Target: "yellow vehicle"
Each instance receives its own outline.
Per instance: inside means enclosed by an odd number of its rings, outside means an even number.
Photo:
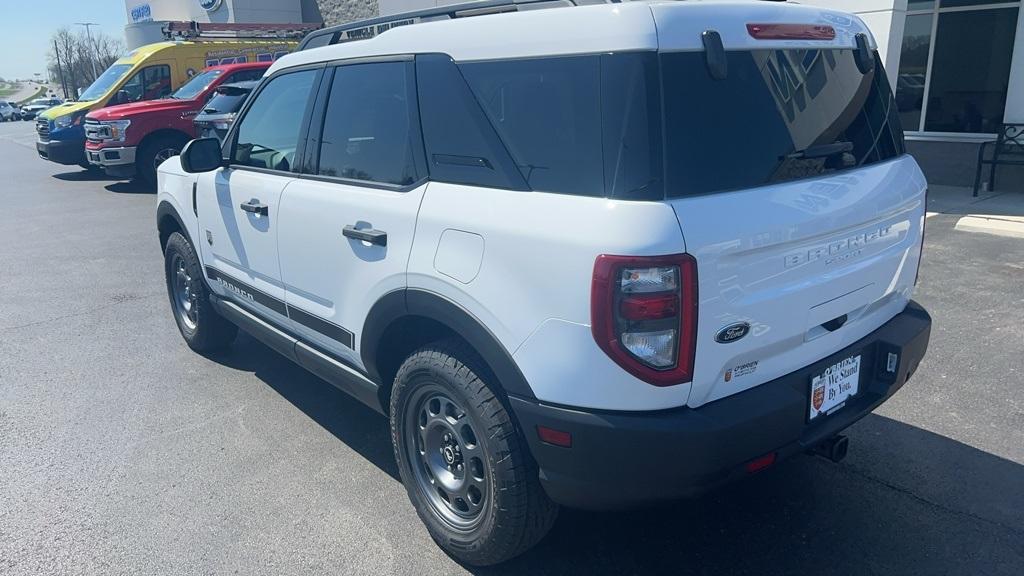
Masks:
[[[167,97],[199,71],[213,65],[247,62],[272,61],[294,49],[298,44],[297,40],[276,38],[208,40],[173,40],[146,45],[132,51],[115,62],[73,101],[56,106],[37,116],[37,151],[42,158],[62,164],[90,167],[84,155],[85,134],[83,123],[88,112],[109,106]]]

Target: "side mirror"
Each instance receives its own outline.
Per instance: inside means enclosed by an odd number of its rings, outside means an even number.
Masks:
[[[186,144],[180,155],[182,168],[188,173],[200,173],[215,170],[224,164],[222,157],[221,144],[217,138],[197,138]]]

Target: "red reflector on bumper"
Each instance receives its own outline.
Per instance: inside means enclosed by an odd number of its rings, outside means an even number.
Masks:
[[[774,463],[776,459],[776,452],[767,454],[750,461],[746,464],[746,469],[748,473],[753,473],[768,467]]]
[[[824,25],[792,24],[765,24],[751,23],[746,25],[749,34],[755,39],[768,40],[835,40],[835,30],[832,26]]]
[[[542,442],[562,447],[571,448],[572,444],[572,437],[570,433],[538,425],[537,430],[538,436]]]

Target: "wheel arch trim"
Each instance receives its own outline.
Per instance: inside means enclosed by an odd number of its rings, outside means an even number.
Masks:
[[[168,216],[172,218],[177,222],[178,226],[183,234],[190,243],[195,246],[187,227],[185,225],[183,220],[177,210],[170,201],[163,199],[158,203],[156,219],[159,234],[160,223]]]
[[[445,326],[465,341],[479,354],[498,380],[498,385],[508,394],[531,399],[536,397],[510,353],[481,321],[459,304],[435,292],[416,288],[405,288],[390,292],[381,297],[369,311],[360,338],[360,355],[369,377],[387,387],[392,383],[384,383],[377,363],[380,343],[390,327],[399,321],[410,316],[426,318]]]

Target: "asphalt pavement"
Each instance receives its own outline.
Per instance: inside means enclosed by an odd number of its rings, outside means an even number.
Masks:
[[[700,499],[629,513],[563,512],[548,538],[528,554],[496,568],[463,568],[435,546],[418,520],[398,480],[385,420],[245,335],[223,355],[204,357],[187,350],[170,318],[155,227],[155,196],[138,187],[43,161],[35,154],[31,122],[0,124],[0,574],[462,574],[900,574],[1021,575],[1024,566],[1024,240],[954,230],[959,215],[931,216],[918,299],[934,316],[931,347],[914,379],[888,403],[850,429],[850,455],[838,465],[810,456],[796,458]]]

